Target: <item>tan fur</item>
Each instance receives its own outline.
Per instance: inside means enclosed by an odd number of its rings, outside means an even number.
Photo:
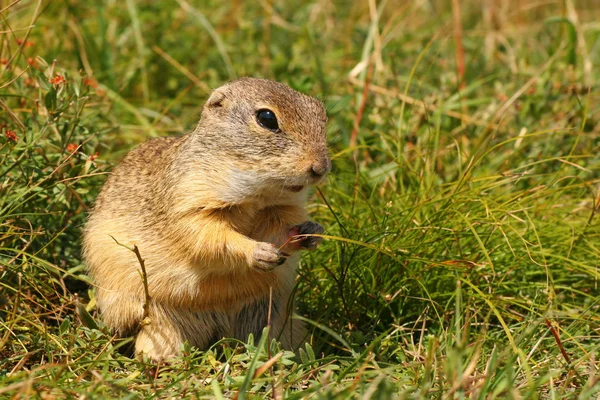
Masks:
[[[249,333],[260,335],[269,310],[269,296],[272,289],[272,330],[287,348],[296,348],[305,338],[305,330],[299,322],[289,318],[290,298],[294,283],[299,246],[289,245],[279,251],[295,227],[308,221],[305,205],[307,187],[321,180],[311,169],[326,173],[330,168],[325,135],[326,114],[320,102],[278,83],[262,79],[242,78],[215,90],[205,105],[200,122],[194,131],[181,137],[160,138],[146,142],[129,153],[108,179],[89,218],[84,235],[84,254],[89,271],[97,286],[98,304],[105,323],[122,335],[137,333],[136,352],[160,360],[177,355],[184,341],[204,349],[222,337],[236,337],[245,341]],[[150,298],[149,324],[140,328],[145,298],[139,264],[134,253],[114,241],[129,246],[137,245],[146,265]],[[260,108],[275,111],[282,132],[272,132],[257,123],[256,114]],[[279,257],[287,256],[286,262],[278,266]]]

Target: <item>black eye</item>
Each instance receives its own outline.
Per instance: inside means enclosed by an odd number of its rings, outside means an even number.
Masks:
[[[262,109],[257,111],[257,120],[261,126],[266,128],[274,132],[280,131],[279,130],[278,122],[274,112],[270,110],[266,109]]]

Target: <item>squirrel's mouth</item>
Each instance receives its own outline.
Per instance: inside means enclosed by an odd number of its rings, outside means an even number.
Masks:
[[[304,190],[304,186],[300,185],[295,185],[297,186],[290,186],[286,187],[287,190],[294,193],[300,192],[303,188]]]

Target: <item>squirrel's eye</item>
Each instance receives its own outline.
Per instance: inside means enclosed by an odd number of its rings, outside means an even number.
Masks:
[[[266,109],[258,110],[256,118],[260,125],[276,133],[279,129],[278,122],[274,112],[270,110]]]

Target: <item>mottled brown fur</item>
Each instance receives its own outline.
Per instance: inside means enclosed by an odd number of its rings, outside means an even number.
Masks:
[[[122,335],[137,333],[136,352],[158,360],[176,356],[185,341],[204,349],[222,336],[230,336],[245,340],[250,332],[258,336],[266,324],[271,289],[272,293],[271,326],[286,347],[295,348],[305,339],[304,327],[297,321],[290,322],[288,305],[293,287],[299,248],[314,248],[318,240],[280,248],[294,233],[322,233],[319,224],[308,223],[305,202],[307,187],[321,180],[330,168],[325,135],[326,114],[320,102],[278,83],[262,79],[242,78],[215,90],[205,105],[200,122],[195,130],[184,136],[153,139],[132,150],[110,176],[99,196],[87,224],[84,236],[84,256],[97,288],[98,304],[105,323]],[[139,264],[134,253],[114,241],[130,246],[137,245],[146,265],[150,297],[149,324],[141,326],[145,298]],[[273,132],[261,126],[256,119],[258,109],[270,109],[276,114],[281,132]]]

